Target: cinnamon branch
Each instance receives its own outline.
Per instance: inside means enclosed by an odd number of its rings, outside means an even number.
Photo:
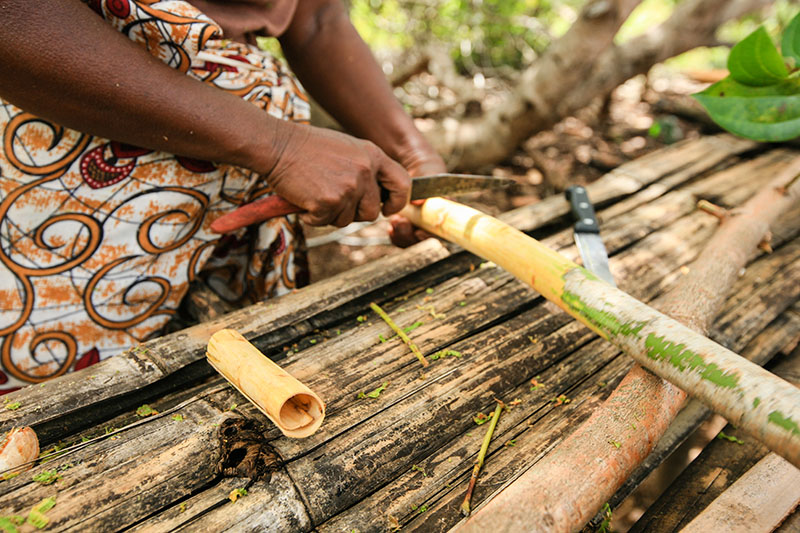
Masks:
[[[469,516],[471,510],[470,505],[471,497],[477,481],[477,479],[484,462],[486,454],[503,407],[503,403],[498,401],[489,426],[486,433],[473,470],[465,497],[460,509],[463,516]]]
[[[382,308],[373,302],[370,305],[371,309],[383,319],[392,329],[403,342],[408,346],[424,367],[429,366],[429,362],[425,358],[419,349],[410,339],[406,334],[391,318]]]

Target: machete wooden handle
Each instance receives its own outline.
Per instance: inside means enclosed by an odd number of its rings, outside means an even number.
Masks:
[[[291,214],[304,212],[303,209],[289,202],[277,195],[270,195],[241,206],[231,212],[221,216],[211,224],[211,230],[218,233],[229,233],[241,228],[268,220],[277,217]],[[388,201],[390,194],[385,188],[380,187],[381,203]]]
[[[302,212],[303,209],[287,201],[281,197],[276,195],[273,195],[261,198],[237,208],[231,212],[224,215],[215,220],[211,225],[211,230],[218,233],[229,233],[238,229],[280,216]]]

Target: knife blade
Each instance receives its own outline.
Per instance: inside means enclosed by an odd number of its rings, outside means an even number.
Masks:
[[[453,196],[483,190],[506,187],[514,183],[511,179],[479,175],[442,173],[433,175],[412,178],[410,200],[419,200],[437,196]],[[220,233],[228,233],[247,226],[280,216],[302,212],[303,209],[285,200],[277,195],[271,195],[246,204],[216,219],[211,225],[211,230]],[[381,189],[381,200],[385,202],[389,194],[385,189]]]
[[[600,230],[593,206],[588,197],[586,189],[581,186],[571,186],[564,192],[570,205],[572,215],[575,221],[574,230],[574,237],[585,268],[611,285],[617,287],[610,270],[607,252],[600,235]]]

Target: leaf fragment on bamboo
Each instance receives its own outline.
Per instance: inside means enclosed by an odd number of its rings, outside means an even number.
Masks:
[[[490,443],[499,418],[504,405],[502,402],[498,401],[489,426],[486,433],[474,467],[472,473],[466,494],[460,509],[463,516],[469,516],[471,510],[470,503],[472,495]]]
[[[399,327],[383,309],[375,303],[373,301],[370,305],[371,309],[383,319],[392,329],[403,342],[408,346],[424,367],[429,366],[429,363],[422,354],[418,347],[413,343],[403,330],[403,329]]]

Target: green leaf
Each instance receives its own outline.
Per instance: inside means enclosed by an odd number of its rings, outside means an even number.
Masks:
[[[51,471],[47,470],[32,476],[32,480],[43,485],[49,485],[55,483],[63,477],[55,470]]]
[[[728,61],[728,68],[733,79],[745,85],[760,87],[772,85],[786,79],[789,74],[781,56],[764,28],[760,27],[732,48]]]
[[[473,420],[476,425],[481,425],[487,422],[491,419],[491,417],[486,415],[483,413],[479,413],[475,416],[473,416]]]
[[[424,322],[418,321],[411,325],[403,328],[404,333],[409,333],[421,326],[422,326]]]
[[[34,506],[32,510],[42,513],[47,512],[55,506],[56,502],[56,497],[50,497],[45,499],[40,502],[35,506]]]
[[[767,87],[754,87],[741,84],[729,77],[693,95],[703,106],[715,122],[732,133],[758,141],[777,142],[789,140],[800,136],[800,78],[794,76],[777,84]]]
[[[800,13],[798,13],[791,21],[785,30],[782,38],[781,47],[782,56],[789,58],[794,59],[795,67],[800,67]]]
[[[0,531],[7,533],[18,533],[18,529],[14,519],[14,517],[0,517]]]
[[[717,436],[716,438],[722,440],[726,440],[741,445],[745,443],[740,439],[732,435],[728,435],[726,434],[722,431],[720,431]]]
[[[358,394],[358,398],[361,399],[371,398],[375,399],[379,398],[380,394],[385,390],[389,383],[385,381],[381,386],[374,390],[365,394],[365,393],[361,392]]]
[[[144,418],[145,417],[154,415],[158,413],[157,411],[153,409],[147,404],[143,404],[143,405],[137,408],[136,412],[137,416]]]
[[[32,510],[29,514],[27,518],[27,523],[32,525],[39,529],[45,529],[49,523],[49,518],[44,514],[38,511]]]

